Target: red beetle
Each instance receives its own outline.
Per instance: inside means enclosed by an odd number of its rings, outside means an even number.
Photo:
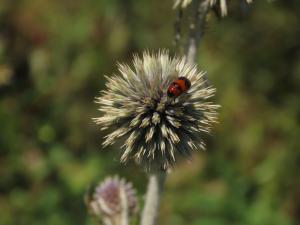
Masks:
[[[181,95],[181,94],[189,89],[191,85],[191,82],[185,77],[178,77],[178,79],[174,80],[168,88],[168,89],[167,93],[169,97],[177,97]]]

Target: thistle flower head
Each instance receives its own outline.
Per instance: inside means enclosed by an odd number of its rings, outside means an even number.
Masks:
[[[124,200],[126,204],[126,210],[128,210],[128,214],[132,215],[136,212],[137,208],[137,200],[135,191],[133,188],[131,183],[127,182],[123,179],[121,179],[117,176],[113,177],[108,177],[95,188],[92,192],[87,193],[85,197],[85,201],[92,214],[102,219],[109,219],[119,217],[121,213],[124,208]]]
[[[202,139],[204,134],[209,132],[212,124],[216,119],[216,110],[218,106],[211,103],[208,99],[214,95],[215,89],[206,85],[206,81],[203,77],[204,73],[198,71],[195,65],[187,63],[185,58],[170,57],[167,52],[163,51],[156,54],[144,53],[142,58],[135,56],[133,62],[133,69],[126,65],[119,65],[119,75],[108,77],[107,88],[97,100],[100,105],[100,110],[104,114],[100,117],[95,119],[96,123],[100,125],[103,130],[111,128],[113,131],[105,137],[104,146],[110,145],[116,142],[119,138],[124,137],[125,141],[122,152],[121,161],[126,162],[130,159],[134,159],[148,170],[166,169],[174,164],[178,156],[189,156],[192,150],[201,149],[205,149],[204,144]],[[168,97],[168,87],[179,77],[185,77],[190,81],[191,86],[188,90],[177,97]]]

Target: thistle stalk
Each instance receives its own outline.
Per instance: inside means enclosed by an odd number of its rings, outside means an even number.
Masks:
[[[144,208],[142,214],[141,225],[155,225],[157,219],[160,202],[160,200],[164,185],[166,176],[166,172],[157,172],[149,175],[149,179],[147,191]]]
[[[205,1],[198,0],[193,1],[194,6],[191,21],[189,27],[189,35],[188,44],[186,50],[186,55],[188,63],[194,64],[196,60],[197,56],[197,51],[199,44],[201,37],[202,39],[204,28],[205,18],[210,6],[210,0],[203,0]],[[158,173],[150,174],[147,191],[144,208],[142,214],[141,225],[155,225],[156,223],[160,202],[160,200],[164,185],[166,176],[165,172]]]
[[[186,53],[187,61],[190,63],[195,63],[197,56],[197,51],[199,44],[204,32],[205,19],[208,11],[210,7],[210,1],[212,0],[196,0],[192,2],[193,6],[192,8],[193,12],[192,11],[191,21],[189,25],[189,36],[187,45],[186,49]]]
[[[120,217],[121,217],[120,220],[120,225],[128,225],[129,223],[129,217],[128,202],[126,190],[124,187],[121,187],[120,190],[120,202],[121,200],[120,204],[122,209]]]

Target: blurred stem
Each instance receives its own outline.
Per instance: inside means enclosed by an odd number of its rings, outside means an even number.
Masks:
[[[209,0],[194,0],[192,3],[192,10],[190,22],[189,27],[189,36],[187,45],[186,49],[186,53],[187,61],[190,63],[195,63],[197,57],[197,53],[198,47],[204,32],[205,20],[208,11],[210,7],[210,5]]]
[[[128,206],[128,203],[126,193],[125,187],[123,186],[121,186],[120,191],[121,207],[122,209],[120,217],[120,225],[127,225],[129,224],[128,220],[129,222]]]
[[[158,172],[149,175],[149,178],[147,191],[144,208],[142,213],[141,224],[142,225],[155,225],[156,223],[159,207],[160,199],[163,189],[165,181],[166,176],[166,172]]]

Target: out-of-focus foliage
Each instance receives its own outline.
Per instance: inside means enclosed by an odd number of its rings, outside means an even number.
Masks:
[[[131,61],[132,53],[147,49],[172,48],[174,13],[171,9],[173,1],[71,0],[2,0],[0,4],[0,199],[0,224],[49,224],[54,225],[94,224],[87,214],[83,201],[83,195],[87,186],[110,174],[120,174],[135,183],[141,198],[145,188],[146,176],[133,165],[119,165],[116,146],[101,151],[102,133],[92,122],[91,118],[99,115],[93,102],[94,98],[104,86],[104,75],[116,72],[115,61]],[[229,16],[220,22],[212,13],[208,17],[205,35],[199,50],[199,66],[207,71],[212,84],[218,89],[216,101],[223,106],[220,111],[220,123],[216,126],[213,136],[209,137],[208,151],[196,153],[193,161],[189,164],[182,162],[175,171],[169,176],[159,218],[160,224],[225,225],[291,225],[300,220],[300,141],[298,137],[300,133],[300,2],[296,0],[276,1],[270,2],[259,0],[247,7],[231,1],[229,5]]]

